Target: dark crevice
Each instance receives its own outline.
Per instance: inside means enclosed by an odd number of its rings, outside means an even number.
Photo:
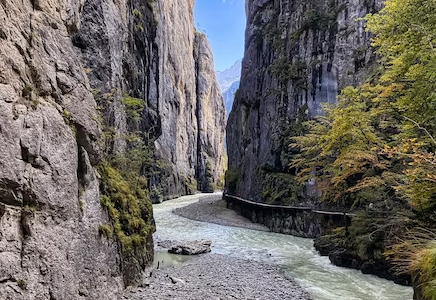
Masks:
[[[195,170],[195,177],[197,181],[197,189],[201,191],[203,188],[202,184],[204,175],[204,170],[202,170],[202,162],[201,139],[201,114],[200,116],[201,108],[201,102],[199,98],[200,95],[199,90],[199,85],[197,80],[196,85],[196,93],[197,97],[196,102],[195,114],[197,117],[197,139],[196,152],[197,160]],[[199,54],[200,40],[198,36],[195,36],[194,47],[194,53],[193,53],[195,64],[195,78],[198,78],[199,68],[198,64],[199,60]]]
[[[4,40],[7,40],[7,36],[5,32],[0,28],[0,38]]]
[[[0,221],[4,215],[6,211],[6,208],[4,204],[0,204]]]
[[[85,50],[87,48],[87,44],[86,42],[81,35],[79,35],[77,34],[73,36],[72,41],[73,45],[82,50]]]
[[[20,142],[21,152],[21,156],[23,161],[29,163],[29,151],[27,147],[24,147]]]
[[[15,282],[18,281],[14,278],[10,276],[8,277],[0,278],[0,284],[3,283],[11,282]]]
[[[90,164],[94,165],[98,164],[99,160],[99,154],[94,151],[94,148],[92,142],[96,141],[96,137],[88,134],[87,133],[84,127],[78,124],[74,124],[76,129],[76,138],[77,144],[79,148],[82,147],[86,150],[89,156]]]
[[[6,179],[0,179],[0,202],[8,205],[21,207],[22,205],[22,194],[20,191],[20,185],[17,183],[13,181]]]
[[[31,218],[33,218],[33,212],[27,209],[23,209],[21,213],[21,217],[20,222],[22,233],[24,238],[31,236],[30,221]]]
[[[49,298],[50,296],[49,300],[57,300],[55,296],[54,297],[53,292],[50,288],[49,293]]]

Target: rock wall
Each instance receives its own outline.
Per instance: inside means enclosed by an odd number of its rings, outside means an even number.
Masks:
[[[80,2],[46,1],[18,1],[6,0],[0,2],[0,160],[0,299],[114,299],[124,286],[117,243],[98,238],[98,225],[109,222],[106,213],[100,208],[98,179],[93,167],[102,157],[102,148],[100,143],[101,133],[96,107],[89,80],[80,59],[80,55],[71,39],[71,31],[79,26]]]
[[[0,299],[116,299],[126,285],[140,283],[142,265],[153,258],[151,239],[138,259],[123,256],[118,242],[99,236],[99,226],[111,222],[100,204],[99,175],[94,169],[107,154],[123,153],[127,148],[129,135],[137,134],[154,142],[156,157],[167,161],[166,172],[149,179],[150,187],[159,187],[164,195],[178,195],[188,192],[187,186],[202,178],[208,160],[215,181],[221,170],[225,112],[221,97],[216,88],[210,51],[205,40],[195,35],[192,19],[193,1],[87,0],[1,0],[0,5],[0,279]],[[132,122],[123,100],[127,95],[145,102],[139,123]],[[111,139],[107,140],[107,130],[111,131]]]
[[[218,180],[219,175],[223,172],[222,168],[225,122],[225,111],[222,97],[215,78],[211,50],[205,37],[197,33],[193,25],[193,0],[185,1],[170,0],[168,1],[156,1],[155,6],[155,13],[158,26],[156,43],[159,51],[159,70],[157,86],[157,96],[161,133],[155,143],[160,156],[168,160],[173,167],[170,175],[163,184],[164,194],[177,196],[189,193],[189,185],[197,186],[199,190],[203,190],[202,185],[206,171],[206,162],[209,161],[214,183]]]
[[[338,213],[332,213],[319,211],[308,208],[292,207],[265,205],[261,203],[252,202],[228,195],[225,195],[224,198],[228,208],[235,210],[238,214],[243,216],[255,223],[263,224],[269,228],[271,232],[286,234],[307,238],[317,238],[323,235],[331,233],[333,229],[340,227],[347,227],[351,222],[351,216]]]
[[[202,191],[212,191],[208,185],[209,176],[215,184],[223,171],[223,159],[224,135],[225,121],[225,110],[224,103],[218,83],[215,76],[212,54],[209,44],[205,35],[201,33],[196,33],[195,37],[194,52],[194,57],[196,64],[196,114],[198,127],[197,134],[197,163],[195,176],[198,182],[198,189]]]
[[[193,1],[149,1],[146,5],[140,0],[115,2],[108,1],[86,0],[82,14],[80,30],[72,37],[76,46],[80,48],[96,99],[103,112],[106,123],[111,125],[116,137],[113,142],[111,152],[119,152],[126,148],[124,135],[141,131],[155,151],[155,159],[163,162],[152,170],[149,180],[151,190],[158,191],[159,197],[155,198],[156,202],[190,193],[197,189],[204,190],[202,184],[206,170],[206,161],[211,166],[212,180],[215,184],[223,171],[222,166],[225,123],[225,111],[222,97],[219,91],[214,74],[212,53],[206,39],[196,32],[193,23]],[[122,99],[127,96],[144,100],[145,108],[140,114],[141,120],[139,126],[128,121]]]
[[[264,202],[271,186],[279,186],[281,174],[296,172],[288,169],[289,159],[292,154],[288,147],[290,136],[301,134],[299,125],[305,120],[322,114],[321,103],[335,103],[338,92],[345,86],[359,84],[370,71],[369,67],[375,59],[369,47],[369,35],[364,31],[363,21],[355,20],[379,9],[378,1],[338,0],[312,0],[308,1],[272,0],[246,0],[247,20],[245,51],[243,62],[241,83],[228,121],[227,134],[229,169],[233,178],[233,192],[247,198],[258,198]],[[299,190],[290,190],[287,194],[281,193],[280,198],[288,198],[294,205],[303,200]],[[290,179],[285,185],[290,186],[294,182]]]
[[[412,285],[412,277],[408,274],[400,274],[395,271],[395,265],[390,261],[385,259],[385,257],[380,249],[375,248],[357,249],[344,241],[343,237],[338,237],[334,235],[327,235],[316,238],[314,242],[315,249],[323,256],[328,256],[330,260],[334,265],[342,267],[351,268],[359,270],[364,274],[371,274],[389,280],[393,281],[398,284],[408,286]],[[417,295],[416,289],[414,294]]]

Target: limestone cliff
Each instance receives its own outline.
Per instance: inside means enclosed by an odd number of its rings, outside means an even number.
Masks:
[[[210,48],[205,37],[195,31],[192,12],[194,0],[184,1],[171,0],[169,1],[157,1],[155,11],[158,27],[156,43],[159,52],[158,61],[159,70],[156,95],[152,95],[149,101],[157,101],[158,112],[160,121],[160,134],[155,143],[159,155],[167,160],[173,166],[169,176],[161,178],[155,178],[157,185],[161,184],[165,195],[174,196],[190,193],[193,186],[204,191],[203,183],[206,172],[206,162],[209,162],[213,179],[215,183],[222,172],[222,166],[225,123],[225,112],[223,100],[214,74],[212,56]]]
[[[101,237],[100,226],[111,222],[100,201],[101,175],[95,169],[103,159],[128,150],[132,134],[148,142],[154,159],[165,161],[165,166],[156,166],[156,172],[144,174],[149,177],[149,187],[159,189],[160,196],[182,194],[206,173],[208,161],[215,180],[220,172],[225,114],[221,97],[218,93],[211,65],[211,55],[205,40],[195,35],[192,19],[192,1],[88,0],[1,0],[0,6],[0,299],[116,299],[125,286],[140,284],[142,268],[153,258],[150,230],[146,246],[127,256],[119,240]],[[144,222],[152,224],[151,214],[143,215]]]
[[[229,163],[229,173],[227,177],[227,184],[231,192],[239,194],[246,198],[257,198],[261,201],[300,204],[304,198],[292,175],[296,171],[288,169],[289,159],[292,153],[288,147],[290,136],[301,134],[301,122],[322,114],[321,102],[334,103],[339,92],[343,87],[360,83],[367,74],[375,56],[369,48],[369,34],[364,30],[363,21],[357,19],[379,9],[378,1],[340,0],[295,1],[283,0],[246,0],[247,20],[245,51],[243,62],[241,83],[228,121],[227,136]]]
[[[61,3],[54,1],[1,1],[0,6],[0,30],[1,34],[0,53],[0,154],[0,299],[82,299],[88,297],[106,299],[114,298],[123,285],[122,273],[119,266],[120,258],[117,244],[98,238],[98,226],[109,221],[105,213],[100,207],[97,176],[92,166],[101,159],[102,151],[100,142],[101,130],[97,118],[96,105],[86,73],[70,37],[71,30],[77,27],[81,8],[79,3]]]
[[[81,50],[92,88],[106,120],[115,132],[111,151],[118,152],[126,147],[123,136],[139,130],[143,132],[151,146],[155,145],[154,158],[162,163],[150,167],[147,173],[155,202],[193,192],[195,189],[204,190],[202,184],[206,170],[206,160],[211,165],[212,181],[216,183],[222,171],[222,159],[225,122],[223,101],[218,89],[212,66],[213,62],[211,51],[206,41],[198,36],[193,25],[193,1],[149,1],[147,5],[138,0],[121,3],[107,1],[87,0],[81,18],[81,28],[73,37],[76,46]],[[141,119],[138,125],[127,120],[123,99],[127,96],[144,100],[145,108],[139,112]]]

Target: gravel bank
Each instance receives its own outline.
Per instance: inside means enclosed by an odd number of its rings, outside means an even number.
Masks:
[[[261,300],[282,300],[286,299],[299,300],[310,300],[310,296],[296,283],[285,275],[279,268],[267,264],[233,258],[228,256],[215,254],[205,254],[191,259],[181,266],[152,271],[152,275],[148,280],[148,286],[126,292],[123,299],[136,300],[203,300],[207,299],[216,300],[240,299]]]
[[[191,204],[187,206],[175,209],[173,213],[189,219],[205,222],[213,223],[226,226],[242,227],[244,228],[263,231],[270,231],[266,226],[254,223],[244,217],[240,216],[235,212],[226,208],[226,204],[221,194],[211,194],[213,195],[202,196],[198,202]]]

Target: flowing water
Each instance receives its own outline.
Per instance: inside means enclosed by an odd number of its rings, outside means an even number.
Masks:
[[[310,293],[315,300],[412,300],[413,296],[412,288],[397,285],[392,282],[370,275],[364,275],[360,271],[337,267],[331,264],[328,258],[319,256],[314,248],[312,240],[274,233],[255,231],[242,228],[230,227],[195,221],[183,218],[172,213],[173,209],[197,202],[200,195],[183,197],[154,206],[154,214],[156,222],[157,230],[155,235],[160,239],[180,240],[207,239],[212,241],[212,252],[230,255],[236,257],[274,263],[284,268]]]

